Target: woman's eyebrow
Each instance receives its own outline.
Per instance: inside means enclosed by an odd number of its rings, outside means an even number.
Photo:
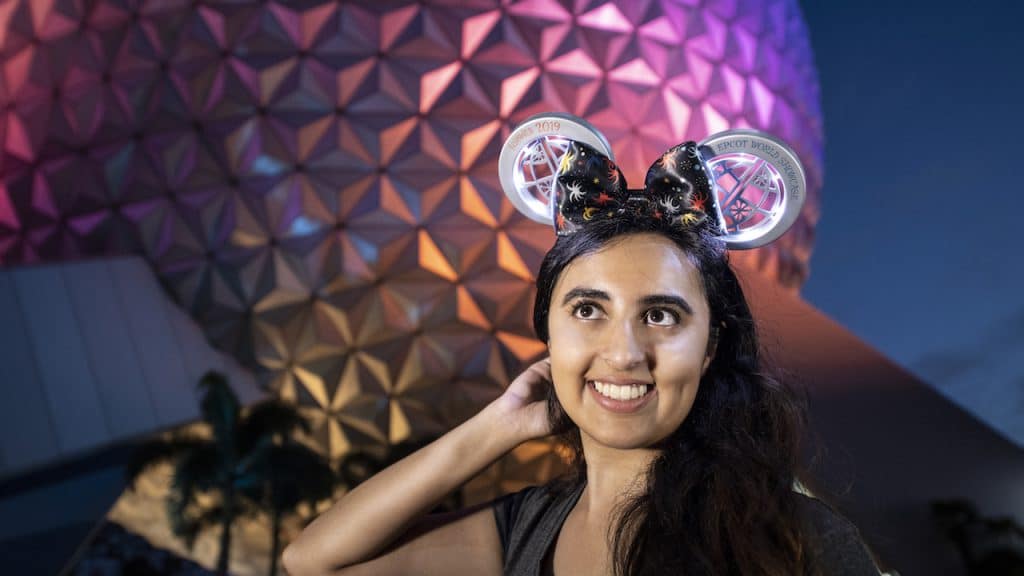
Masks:
[[[672,305],[677,307],[684,311],[687,315],[693,315],[693,309],[684,299],[676,295],[664,294],[657,294],[643,297],[640,301],[642,305],[646,306],[657,305]]]
[[[562,303],[563,306],[567,304],[572,300],[576,298],[587,298],[610,301],[611,299],[607,292],[601,290],[577,287],[569,291],[565,296]]]
[[[677,307],[689,315],[693,315],[693,309],[686,300],[679,296],[668,294],[656,294],[646,296],[640,299],[640,303],[645,306],[660,305],[671,305]],[[611,301],[609,294],[601,290],[578,287],[569,291],[563,299],[562,305],[564,306],[574,299],[579,298],[587,298],[606,301]]]

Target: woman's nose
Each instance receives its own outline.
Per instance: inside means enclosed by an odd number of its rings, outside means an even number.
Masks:
[[[618,323],[618,327],[607,331],[603,348],[605,362],[613,369],[624,371],[635,367],[643,363],[646,358],[646,345],[643,340],[643,336],[631,322]]]

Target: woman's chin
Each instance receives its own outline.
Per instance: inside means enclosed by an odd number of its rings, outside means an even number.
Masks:
[[[596,434],[586,434],[591,442],[595,445],[599,447],[618,450],[647,450],[659,441],[651,435],[642,433],[634,428],[633,430],[622,430],[617,434],[612,431],[604,430]]]

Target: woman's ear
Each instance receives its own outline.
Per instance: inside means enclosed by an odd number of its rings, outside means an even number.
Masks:
[[[701,377],[705,374],[708,369],[714,358],[715,351],[715,347],[711,347],[703,362]]]
[[[713,360],[717,351],[717,346],[719,337],[720,327],[718,326],[712,326],[710,330],[709,337],[704,360],[703,362],[701,375],[703,376],[706,372]]]

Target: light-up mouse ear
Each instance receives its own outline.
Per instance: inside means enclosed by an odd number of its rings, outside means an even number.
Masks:
[[[775,137],[758,131],[735,129],[714,134],[700,143],[701,154],[713,175],[725,240],[729,249],[748,249],[760,247],[774,241],[791,227],[798,217],[806,197],[806,179],[803,167],[794,151]]]
[[[588,122],[576,116],[560,113],[542,113],[529,118],[513,130],[503,146],[499,159],[499,176],[502,187],[512,203],[520,212],[535,221],[550,225],[554,224],[555,201],[558,184],[555,178],[560,161],[572,141],[581,142],[592,147],[613,160],[611,148],[604,136]]]

